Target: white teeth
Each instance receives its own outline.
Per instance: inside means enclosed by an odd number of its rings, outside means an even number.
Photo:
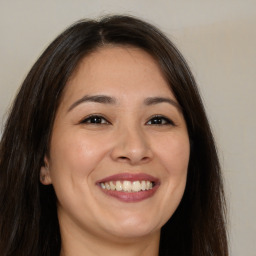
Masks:
[[[146,183],[147,182],[143,181],[141,183],[141,188],[144,192],[146,189]]]
[[[110,188],[111,190],[115,190],[116,187],[112,181],[108,184],[110,184]]]
[[[125,180],[126,181],[115,181],[117,182],[112,181],[103,183],[100,183],[101,188],[114,191],[114,190],[118,191],[129,192],[137,192],[142,191],[149,190],[153,188],[153,183],[150,181],[133,181],[133,182]]]
[[[146,184],[146,189],[152,189],[152,183],[149,181],[147,181]]]
[[[132,188],[132,185],[130,181],[123,181],[123,185],[122,186],[124,191],[129,192],[131,192]]]
[[[117,191],[121,191],[123,188],[122,189],[122,184],[119,180],[118,182],[117,180],[116,185],[115,187]]]
[[[139,181],[133,181],[132,186],[132,191],[137,192],[141,190],[141,185]]]

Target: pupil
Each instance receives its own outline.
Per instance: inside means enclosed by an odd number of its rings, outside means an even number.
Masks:
[[[161,124],[162,122],[163,121],[159,118],[154,118],[153,120],[153,124]]]
[[[101,123],[101,118],[99,117],[93,117],[91,121],[93,123]]]

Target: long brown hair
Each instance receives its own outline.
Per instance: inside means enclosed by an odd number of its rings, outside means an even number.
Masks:
[[[122,45],[131,45],[145,50],[157,60],[161,69],[182,109],[189,133],[191,149],[186,189],[180,205],[172,217],[162,228],[159,255],[227,256],[228,252],[225,213],[225,201],[220,167],[213,138],[195,81],[185,60],[170,40],[163,35],[157,28],[139,19],[127,16],[109,16],[98,21],[92,20],[81,20],[66,30],[51,43],[34,65],[24,81],[14,102],[5,126],[0,146],[0,251],[2,256],[26,255],[49,256],[59,255],[61,244],[60,234],[56,208],[56,197],[52,186],[42,186],[39,181],[39,172],[42,165],[44,156],[49,150],[49,143],[56,111],[60,102],[63,90],[69,78],[83,57],[105,44]]]

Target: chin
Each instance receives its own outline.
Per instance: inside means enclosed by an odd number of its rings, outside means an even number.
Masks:
[[[108,233],[112,233],[113,235],[118,237],[121,238],[130,238],[130,239],[134,238],[138,238],[147,236],[159,231],[160,233],[161,226],[159,226],[153,223],[155,221],[146,221],[144,218],[142,221],[141,216],[139,219],[133,218],[127,219],[122,222],[120,222],[113,224],[112,228],[109,227]]]

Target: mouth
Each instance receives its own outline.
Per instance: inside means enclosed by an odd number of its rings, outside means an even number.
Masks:
[[[101,188],[104,189],[114,191],[128,192],[130,193],[144,191],[153,189],[153,188],[155,185],[155,183],[147,180],[148,181],[143,180],[143,181],[136,180],[138,181],[132,181],[132,182],[128,180],[120,181],[119,180],[117,181],[104,182],[100,183]]]
[[[146,174],[141,174],[143,173],[137,174],[124,173],[110,176],[96,182],[96,183],[103,192],[108,195],[124,202],[136,202],[141,201],[153,196],[159,187],[160,183],[158,179],[150,175]]]

